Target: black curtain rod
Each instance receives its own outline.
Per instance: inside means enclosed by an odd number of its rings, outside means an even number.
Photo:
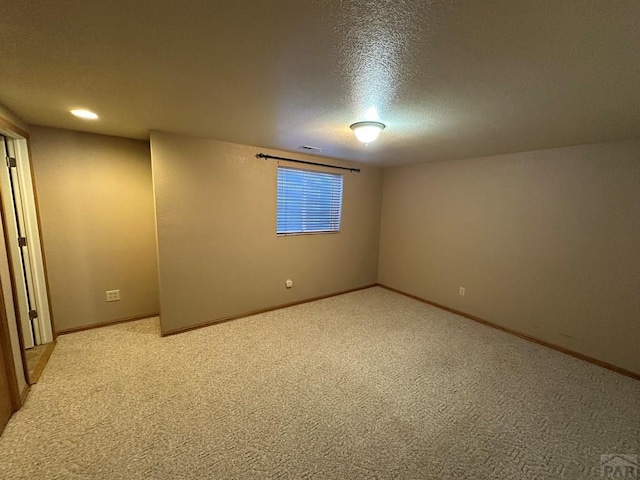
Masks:
[[[360,169],[356,168],[352,168],[332,165],[328,164],[314,162],[287,158],[260,153],[256,154],[256,158],[273,159],[279,160],[310,165],[320,166],[324,167],[337,169],[346,170],[353,172],[360,172]]]

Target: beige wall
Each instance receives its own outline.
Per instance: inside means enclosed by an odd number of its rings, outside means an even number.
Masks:
[[[617,143],[588,145],[466,160],[425,164],[387,169],[384,173],[379,279],[382,283],[636,372],[640,372],[640,209],[640,140]],[[465,297],[457,295],[459,286],[467,288]]]
[[[155,240],[151,164],[148,142],[66,130],[32,126],[30,132],[33,165],[39,205],[44,248],[48,270],[51,299],[56,331],[62,331],[109,321],[155,313],[158,309],[157,265]],[[105,302],[105,290],[120,289],[121,301],[109,303]]]
[[[255,159],[260,148],[152,131],[151,146],[155,192],[161,297],[161,320],[163,333],[251,311],[363,286],[376,282],[380,216],[381,170],[360,164],[363,173],[344,173],[342,232],[335,234],[276,237],[276,161]],[[320,158],[270,151],[265,153],[326,161]],[[288,277],[296,282],[291,290],[285,289],[284,282]]]

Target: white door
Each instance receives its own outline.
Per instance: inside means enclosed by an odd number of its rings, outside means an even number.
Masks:
[[[16,297],[25,349],[52,341],[47,296],[42,296],[40,276],[44,276],[37,221],[35,231],[33,227],[35,212],[30,172],[21,163],[29,160],[22,157],[29,154],[25,148],[20,149],[19,141],[0,136],[0,144],[5,160],[5,166],[0,166],[0,188],[11,261],[16,285]],[[38,275],[40,269],[42,269],[42,274]]]

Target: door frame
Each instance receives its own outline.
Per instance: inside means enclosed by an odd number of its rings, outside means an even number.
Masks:
[[[4,362],[7,372],[11,401],[14,412],[21,408],[23,401],[23,395],[25,398],[29,388],[29,385],[22,396],[19,390],[18,379],[14,360],[13,349],[8,326],[8,317],[6,311],[4,295],[0,288],[0,343],[4,355]],[[22,332],[18,328],[18,334],[21,351],[21,356],[24,367],[26,370],[26,361],[23,347],[22,346]]]
[[[12,406],[14,412],[20,409],[29,389],[26,358],[23,344],[22,333],[20,326],[17,309],[15,318],[21,356],[27,387],[23,393],[20,392],[15,362],[14,361],[14,351],[9,330],[9,319],[6,310],[4,294],[0,287],[0,342],[2,347],[9,386]],[[26,133],[0,116],[0,128],[4,131],[18,129],[17,134]],[[11,281],[11,289],[14,303],[16,302],[15,287],[15,283],[13,273],[13,265],[9,257],[8,265]],[[5,216],[1,200],[0,202],[0,214],[2,218],[2,223],[3,233],[5,226]],[[10,253],[7,246],[7,255],[10,255]]]
[[[39,223],[33,186],[33,177],[27,140],[13,135],[5,135],[8,155],[15,158],[15,166],[4,168],[0,172],[0,189],[6,190],[0,197],[5,207],[5,237],[7,245],[10,250],[15,274],[15,284],[19,287],[16,291],[19,302],[17,306],[20,311],[21,325],[23,336],[24,347],[29,348],[34,346],[54,342],[53,330],[50,318],[50,305],[43,259]],[[19,245],[17,241],[18,236],[27,238],[26,244]],[[30,311],[36,311],[37,315],[32,321]]]
[[[14,404],[14,411],[18,410],[24,402],[30,386],[32,383],[28,373],[22,330],[22,325],[18,303],[12,250],[10,246],[2,197],[7,192],[0,192],[0,211],[8,260],[8,264],[11,282],[12,299],[14,303],[15,319],[23,368],[27,387],[24,391],[20,393],[15,364],[13,358],[13,352],[8,327],[8,316],[6,312],[5,301],[0,290],[0,340],[4,347],[8,348],[8,354],[5,348],[5,356],[11,356],[6,365],[12,366],[12,371],[8,372],[12,391],[12,400]],[[26,162],[22,161],[24,169],[28,163],[28,170],[27,174],[30,178],[30,190],[27,194],[31,193],[33,198],[33,207],[35,214],[35,218],[30,220],[31,226],[29,231],[36,231],[38,236],[37,252],[42,260],[42,283],[40,287],[45,295],[43,299],[45,301],[49,316],[50,334],[49,341],[55,341],[57,337],[55,328],[54,317],[51,307],[51,299],[46,258],[42,239],[41,218],[35,181],[29,135],[26,131],[0,115],[0,133],[6,137],[19,141],[17,149],[22,157],[26,157]]]

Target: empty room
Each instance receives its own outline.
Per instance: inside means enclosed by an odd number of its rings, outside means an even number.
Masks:
[[[368,0],[84,1],[6,0],[0,16],[0,220],[0,479],[460,479],[567,480],[640,478],[640,3],[636,0],[480,1]]]

